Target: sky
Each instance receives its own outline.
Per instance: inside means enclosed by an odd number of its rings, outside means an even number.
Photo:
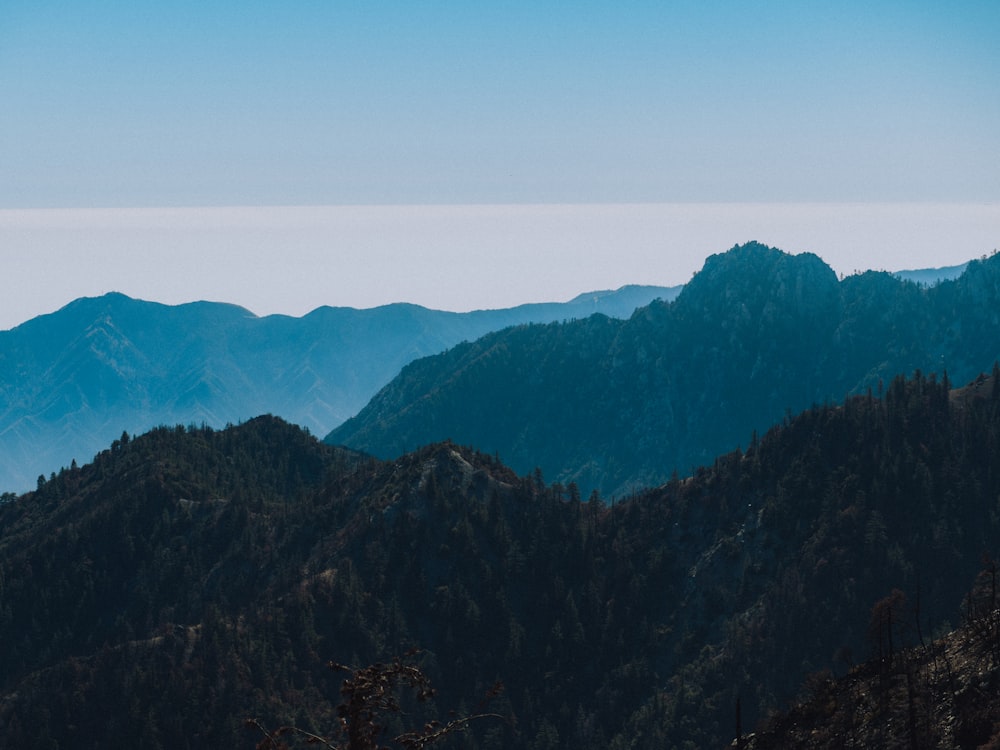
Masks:
[[[1000,2],[628,2],[425,2],[57,0],[2,0],[0,18],[0,327],[9,326],[81,296],[113,290],[160,301],[206,298],[237,302],[259,313],[299,314],[320,304],[366,306],[402,299],[445,309],[503,306],[631,283],[681,284],[711,254],[752,238],[793,252],[814,251],[842,272],[865,267],[895,269],[957,263],[1000,246]]]

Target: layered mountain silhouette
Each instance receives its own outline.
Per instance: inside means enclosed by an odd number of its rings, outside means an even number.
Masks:
[[[499,456],[521,473],[540,467],[545,478],[616,496],[667,480],[676,469],[682,476],[716,455],[744,444],[786,415],[872,389],[877,394],[897,373],[934,372],[961,383],[1000,358],[1000,256],[971,261],[957,279],[946,280],[957,269],[942,269],[925,279],[945,279],[934,285],[909,281],[885,272],[868,272],[841,279],[813,254],[790,255],[754,242],[711,257],[673,302],[654,302],[621,321],[599,315],[560,324],[522,326],[497,332],[410,364],[357,415],[333,431],[326,440],[389,458],[446,437]]]
[[[290,723],[324,736],[334,731],[340,682],[326,661],[364,667],[419,647],[418,663],[440,691],[427,716],[416,703],[383,717],[387,740],[414,723],[472,709],[499,678],[505,690],[488,708],[505,719],[476,726],[459,746],[484,749],[722,747],[735,737],[737,699],[745,729],[792,699],[806,675],[828,667],[838,673],[870,656],[883,660],[936,634],[967,612],[966,596],[1000,538],[1000,367],[955,392],[934,376],[890,380],[882,398],[867,394],[793,416],[740,451],[720,456],[688,477],[610,505],[582,502],[571,488],[517,475],[492,457],[451,443],[436,443],[387,463],[329,446],[279,419],[266,417],[220,431],[194,427],[160,428],[139,437],[123,435],[89,464],[62,469],[33,492],[0,504],[0,745],[19,748],[90,747],[252,747],[261,737],[242,726],[248,716],[271,728]],[[934,689],[991,690],[975,660],[953,660],[949,669],[980,671],[919,683],[921,706],[935,706]],[[905,690],[905,672],[886,677]]]
[[[585,317],[596,311],[623,318],[655,298],[672,299],[677,288],[629,286],[618,290],[587,293],[565,303],[530,304],[508,309],[450,313],[402,303],[367,310],[322,307],[299,319],[283,316],[258,317],[238,306],[203,302],[169,307],[116,294],[80,299],[55,312],[0,333],[0,490],[25,490],[35,485],[38,474],[88,458],[124,431],[141,432],[159,424],[203,424],[220,427],[266,413],[276,414],[322,435],[356,412],[409,361],[513,324]]]
[[[401,303],[368,310],[323,307],[302,318],[279,316],[258,317],[241,307],[212,303],[169,306],[131,299],[119,294],[75,301],[59,311],[0,333],[0,490],[22,490],[35,486],[37,477],[74,460],[85,460],[124,431],[139,432],[158,424],[204,424],[219,427],[264,413],[277,414],[322,435],[354,414],[408,362],[510,326],[585,318],[596,312],[612,318],[626,318],[653,299],[674,300],[681,288],[629,286],[617,290],[586,293],[568,302],[525,305],[509,309],[454,314]],[[898,274],[930,283],[955,276],[960,266],[923,271],[908,271]],[[579,471],[539,455],[538,460],[554,478],[575,475]],[[578,475],[582,483],[606,471],[596,464]],[[515,453],[503,454],[521,469],[530,462]],[[703,447],[701,459],[711,455],[711,447]],[[594,486],[615,486],[602,480]]]
[[[349,335],[329,321],[342,312],[323,309],[303,319],[257,318],[239,307],[202,303],[174,308],[112,296],[78,302],[3,334],[0,363],[11,446],[52,422],[73,434],[78,416],[99,415],[112,435],[91,463],[60,460],[41,469],[35,492],[0,497],[0,745],[14,747],[253,747],[261,736],[244,727],[292,724],[325,736],[337,725],[340,682],[326,662],[364,666],[419,648],[414,658],[439,690],[435,702],[379,717],[386,738],[455,709],[467,714],[498,679],[505,688],[489,709],[503,718],[455,739],[470,749],[721,747],[791,701],[806,678],[814,701],[739,741],[759,747],[806,745],[825,736],[801,730],[802,715],[849,727],[860,743],[881,736],[912,744],[943,737],[973,746],[995,740],[995,660],[996,559],[1000,525],[1000,367],[997,360],[1000,257],[971,262],[960,277],[931,287],[872,272],[840,280],[814,255],[793,256],[753,243],[711,258],[675,301],[643,306],[625,321],[597,314],[564,324],[520,325],[411,363],[349,425],[402,436],[389,461],[328,444],[270,415],[218,430],[208,424],[239,421],[275,381],[311,395],[311,414],[330,407],[322,375],[361,338],[381,339],[376,311],[354,311]],[[183,424],[133,436],[135,420],[166,403],[185,410]],[[981,640],[959,634],[924,652],[933,674],[905,654],[964,619]],[[339,349],[298,327],[313,316],[341,334]],[[391,306],[421,332],[422,308]],[[611,502],[584,502],[590,477]]]

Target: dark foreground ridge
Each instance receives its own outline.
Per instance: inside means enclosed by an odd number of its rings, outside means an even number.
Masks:
[[[612,505],[585,501],[574,484],[544,484],[539,475],[519,476],[492,457],[445,441],[387,462],[335,449],[272,416],[226,429],[160,428],[137,438],[124,435],[88,465],[65,468],[33,492],[0,504],[0,746],[23,748],[251,748],[260,737],[243,726],[249,716],[267,727],[294,725],[321,734],[335,723],[340,684],[327,662],[364,667],[420,647],[418,666],[439,691],[429,715],[468,714],[499,679],[506,689],[489,708],[510,721],[480,724],[456,739],[461,747],[489,749],[723,747],[734,738],[733,708],[739,696],[745,728],[791,702],[807,674],[828,668],[839,672],[872,654],[872,608],[898,590],[915,602],[926,639],[960,619],[966,592],[1000,537],[1000,371],[955,392],[935,377],[895,378],[883,392],[809,410],[691,474]],[[920,643],[912,629],[893,632],[894,651]]]

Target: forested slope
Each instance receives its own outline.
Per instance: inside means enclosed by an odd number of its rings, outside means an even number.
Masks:
[[[318,732],[333,725],[338,683],[326,660],[361,666],[421,647],[420,663],[441,691],[431,712],[470,711],[498,678],[506,688],[491,708],[511,720],[478,726],[461,744],[478,748],[594,748],[718,746],[733,738],[735,700],[741,697],[746,726],[793,698],[806,674],[828,666],[838,671],[869,654],[872,607],[898,589],[919,606],[919,621],[928,635],[960,617],[962,597],[1000,536],[1000,373],[994,373],[950,394],[946,382],[920,375],[887,383],[884,398],[866,395],[807,411],[691,475],[611,505],[581,502],[577,488],[519,477],[489,456],[444,442],[386,463],[334,449],[277,419],[263,418],[226,430],[167,428],[117,442],[88,465],[65,469],[35,491],[0,506],[0,743],[13,747],[252,747],[258,737],[241,726],[249,715],[272,727],[289,721]]]
[[[496,455],[523,473],[540,466],[546,478],[620,496],[667,480],[676,469],[682,476],[721,453],[748,444],[755,429],[759,434],[788,414],[872,389],[877,394],[894,376],[919,370],[964,383],[1000,356],[1000,255],[969,263],[961,277],[926,288],[885,273],[870,272],[841,279],[814,254],[790,255],[752,242],[710,258],[673,303],[654,302],[624,321],[601,318],[505,330],[410,364],[359,413],[325,438],[388,458],[446,437]]]
[[[623,317],[655,298],[673,299],[677,288],[628,286],[614,291],[591,292],[564,303],[527,304],[512,308],[461,313],[432,310],[412,304],[395,304],[369,309],[322,307],[300,318],[277,315],[259,317],[236,305],[202,302],[173,306],[133,299],[120,294],[78,299],[52,314],[37,317],[9,331],[0,331],[0,491],[22,491],[34,487],[37,476],[76,460],[84,462],[124,431],[143,432],[158,424],[205,424],[218,428],[270,412],[322,435],[356,412],[408,362],[510,325],[585,317],[596,311]]]

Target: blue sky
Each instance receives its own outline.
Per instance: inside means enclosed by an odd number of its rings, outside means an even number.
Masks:
[[[954,264],[1000,246],[1000,6],[998,2],[492,2],[151,2],[147,0],[3,0],[0,17],[0,326],[10,325],[79,297],[112,289],[167,302],[204,298],[237,302],[260,312],[300,312],[320,304],[375,305],[393,298],[449,309],[503,306],[629,283],[680,284],[711,254],[752,238],[794,252],[815,251],[840,271]],[[363,220],[282,212],[274,206],[383,206]],[[59,274],[58,297],[41,299],[36,273]],[[239,224],[221,207],[257,207]],[[556,205],[595,207],[567,220]],[[465,206],[414,213],[399,206]],[[187,211],[145,214],[135,209],[185,207]],[[977,206],[970,222],[957,206]]]
[[[0,7],[0,207],[238,205],[740,201],[1000,201],[1000,4],[993,2],[496,2],[195,2],[6,0]]]

